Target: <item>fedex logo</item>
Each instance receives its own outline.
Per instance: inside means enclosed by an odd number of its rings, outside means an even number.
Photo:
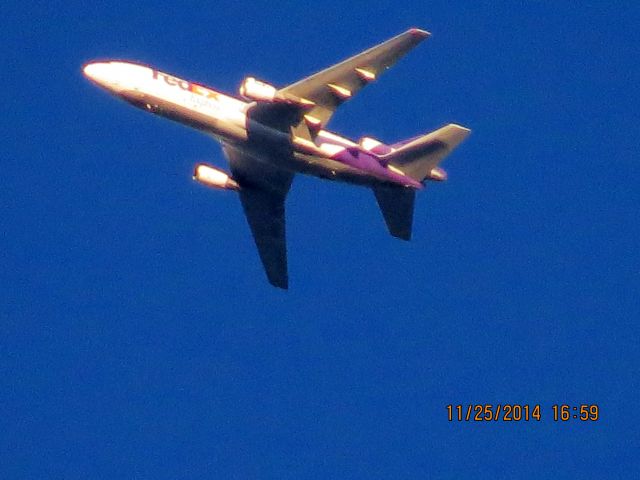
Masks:
[[[168,86],[176,86],[185,91],[189,91],[207,98],[217,99],[218,95],[217,93],[205,87],[172,76],[156,70],[152,70],[154,79],[157,80],[162,79]]]

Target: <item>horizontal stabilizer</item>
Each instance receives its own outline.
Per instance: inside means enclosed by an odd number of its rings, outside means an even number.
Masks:
[[[386,224],[391,235],[404,240],[410,240],[412,231],[413,216],[415,199],[415,190],[398,186],[375,186],[373,190],[380,209],[383,215]]]
[[[454,124],[449,124],[433,132],[416,138],[406,143],[402,143],[400,147],[389,153],[379,157],[398,169],[415,180],[421,181],[430,176],[432,170],[460,143],[469,135],[470,129]]]

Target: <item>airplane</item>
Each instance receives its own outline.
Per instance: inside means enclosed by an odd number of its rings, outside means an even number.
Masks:
[[[109,92],[135,106],[204,132],[219,141],[229,162],[231,174],[203,162],[195,166],[193,179],[208,187],[237,191],[269,282],[276,287],[288,289],[287,253],[285,235],[285,200],[295,174],[300,173],[371,188],[391,236],[406,240],[411,238],[416,190],[422,190],[428,181],[443,181],[448,176],[439,164],[471,131],[457,124],[449,124],[430,133],[389,145],[366,136],[355,142],[324,129],[337,109],[431,34],[418,28],[411,29],[348,59],[285,87],[279,88],[253,77],[245,78],[239,88],[240,99],[142,64],[123,61],[94,61],[84,65],[83,72],[88,79]]]

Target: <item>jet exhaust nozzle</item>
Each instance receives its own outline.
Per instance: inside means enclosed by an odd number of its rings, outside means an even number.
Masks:
[[[195,168],[193,178],[200,183],[207,186],[220,189],[229,190],[239,190],[240,188],[239,184],[229,175],[223,171],[206,164],[197,164]]]

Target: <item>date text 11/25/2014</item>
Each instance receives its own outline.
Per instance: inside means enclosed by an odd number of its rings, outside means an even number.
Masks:
[[[546,416],[540,404],[476,404],[458,405],[448,404],[446,408],[448,421],[471,422],[485,422],[540,421]],[[565,404],[553,404],[550,409],[551,418],[557,422],[567,422],[571,421],[586,422],[594,422],[600,420],[600,410],[598,404],[579,404],[575,405]]]

